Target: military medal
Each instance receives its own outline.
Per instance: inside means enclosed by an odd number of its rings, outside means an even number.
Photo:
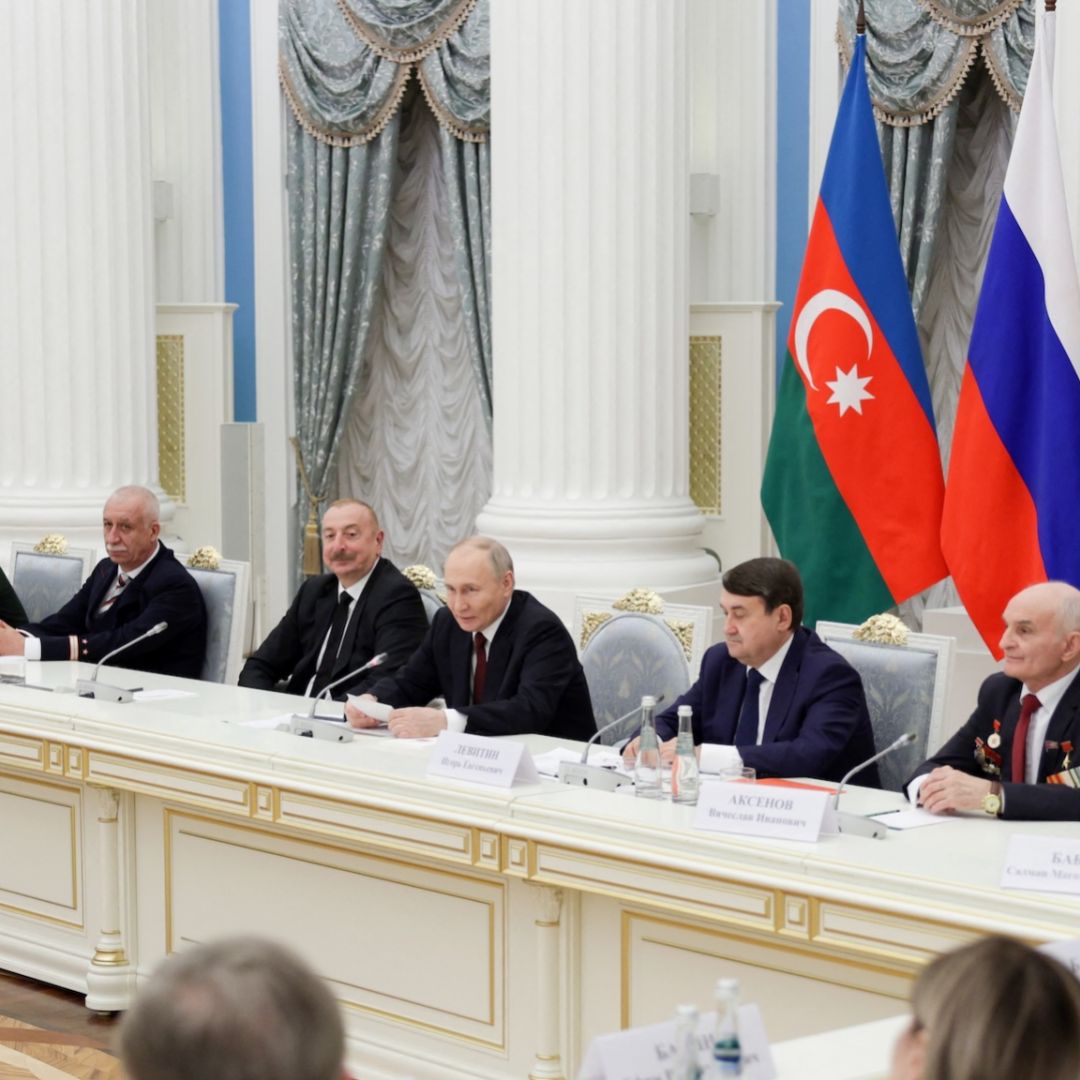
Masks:
[[[1065,754],[1061,767],[1062,771],[1067,771],[1070,769],[1071,761],[1071,754],[1073,747],[1071,741],[1063,741],[1060,745]]]
[[[987,745],[992,749],[998,749],[1001,744],[1001,737],[1000,732],[1001,724],[1000,720],[995,719],[993,722],[993,732],[988,736]]]

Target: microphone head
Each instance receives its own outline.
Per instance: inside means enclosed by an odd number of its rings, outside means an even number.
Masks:
[[[168,621],[161,621],[154,626],[147,632],[147,636],[153,636],[159,634],[168,628]]]
[[[387,653],[383,652],[372,657],[367,666],[368,667],[376,667],[384,663],[387,657]]]
[[[907,732],[897,738],[893,745],[897,748],[910,744],[916,741],[916,734],[913,732]]]

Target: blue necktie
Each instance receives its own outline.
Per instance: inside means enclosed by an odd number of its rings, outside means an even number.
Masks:
[[[736,747],[757,745],[758,740],[759,712],[759,689],[765,678],[755,669],[747,667],[746,687],[740,715],[736,731],[735,742]]]

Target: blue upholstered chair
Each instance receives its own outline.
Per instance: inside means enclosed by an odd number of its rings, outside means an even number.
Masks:
[[[431,624],[436,614],[445,604],[434,590],[421,588],[418,589],[425,611],[429,625]]]
[[[12,569],[11,582],[31,622],[38,622],[57,611],[75,595],[87,577],[95,562],[94,549],[69,547],[62,555],[34,551],[34,544],[16,541],[12,543]]]
[[[862,679],[877,747],[880,751],[904,732],[915,732],[916,742],[883,758],[878,764],[883,786],[889,790],[900,791],[904,781],[943,741],[944,712],[955,644],[953,637],[910,633],[907,645],[882,644],[855,639],[851,636],[856,627],[849,624],[818,622],[816,629],[819,636],[853,665]]]
[[[222,683],[235,683],[238,679],[249,621],[249,563],[221,559],[216,570],[188,566],[189,572],[195,579],[202,593],[207,611],[207,647],[200,679]]]
[[[691,678],[684,646],[660,617],[636,612],[616,614],[602,622],[589,637],[580,657],[589,688],[598,729],[634,708],[644,694],[665,695],[665,708],[690,687]],[[601,737],[601,741],[610,745],[624,738],[638,726],[639,718],[635,716]]]

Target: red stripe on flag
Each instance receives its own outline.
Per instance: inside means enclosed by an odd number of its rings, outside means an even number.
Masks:
[[[942,548],[965,609],[993,654],[1000,659],[999,639],[1002,631],[1002,614],[1007,601],[1023,588],[1048,579],[1039,544],[1036,508],[1030,493],[989,418],[978,384],[970,367],[966,365],[961,386],[942,521]]]
[[[825,207],[819,199],[815,213],[789,335],[789,349],[806,387],[808,409],[822,452],[837,487],[857,523],[884,581],[895,598],[904,599],[947,576],[939,541],[943,484],[937,438],[917,397],[847,267]],[[796,329],[805,304],[824,290],[834,290],[853,300],[866,316],[872,331],[872,347],[868,356],[865,332],[852,316],[834,308],[823,309],[812,324],[803,358],[816,388],[812,388],[796,353]],[[868,378],[862,390],[874,396],[858,400],[861,412],[830,401],[855,379]]]

